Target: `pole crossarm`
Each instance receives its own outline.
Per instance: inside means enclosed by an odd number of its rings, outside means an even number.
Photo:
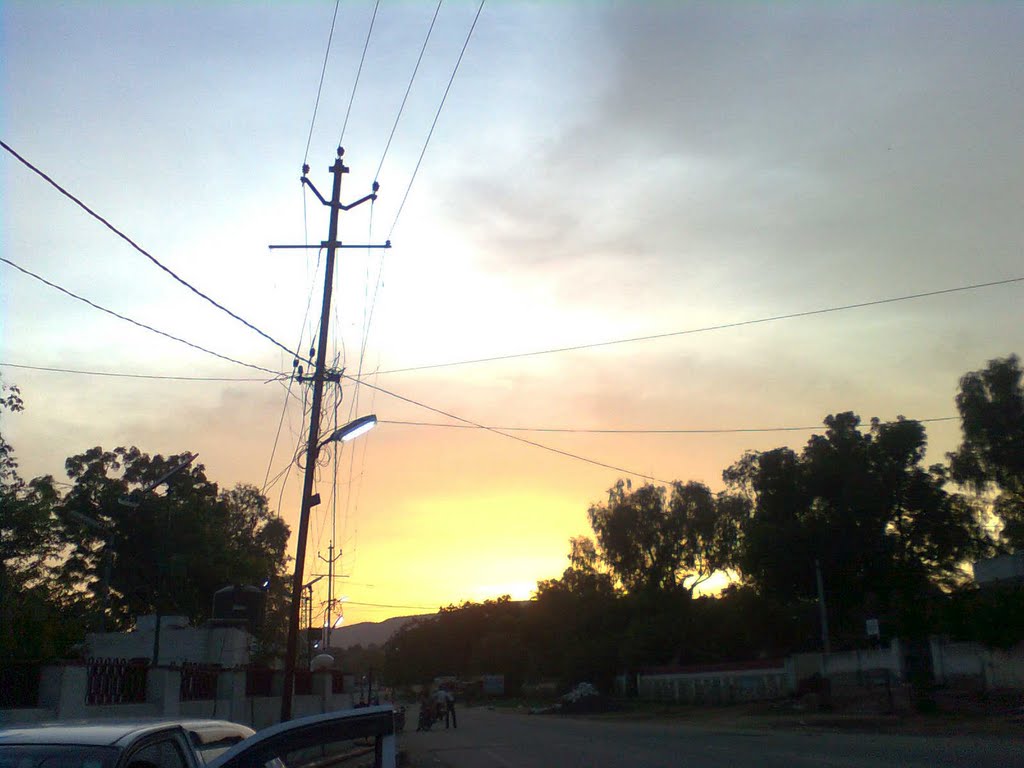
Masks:
[[[390,249],[392,245],[390,240],[386,240],[384,244],[345,244],[340,241],[333,243],[333,247],[341,249]],[[318,245],[269,245],[268,248],[272,250],[283,249],[312,249],[317,250],[330,247],[332,244],[327,241],[323,241]]]

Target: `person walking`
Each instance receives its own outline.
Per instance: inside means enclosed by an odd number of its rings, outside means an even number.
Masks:
[[[446,727],[448,729],[447,699],[448,693],[443,686],[439,686],[435,692],[434,696],[435,712],[436,719],[439,720],[444,716]]]
[[[455,696],[453,691],[447,689],[446,694],[446,729],[448,726],[448,721],[450,717],[452,728],[457,729],[457,723],[455,707]]]

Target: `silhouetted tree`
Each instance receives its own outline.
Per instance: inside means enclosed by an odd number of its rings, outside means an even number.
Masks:
[[[0,628],[0,660],[45,658],[61,655],[82,635],[82,617],[67,595],[60,592],[54,578],[54,562],[60,551],[60,538],[53,509],[58,497],[51,478],[45,477],[26,482],[20,477],[13,447],[0,430]],[[0,383],[0,416],[22,412],[24,404],[17,387]]]
[[[194,464],[168,478],[165,493],[154,491],[141,495],[138,490],[181,463],[186,454],[151,457],[134,447],[106,451],[98,447],[67,459],[66,468],[73,485],[58,506],[58,514],[64,522],[67,550],[61,569],[61,580],[70,587],[84,584],[93,603],[100,599],[104,559],[111,556],[112,624],[126,628],[135,616],[159,609],[166,613],[181,613],[197,623],[211,616],[213,592],[231,583],[262,584],[267,577],[272,581],[268,615],[273,616],[286,591],[285,567],[289,526],[270,512],[265,498],[254,487],[242,485],[224,492],[206,477],[204,465]],[[107,529],[106,534],[80,522],[71,512],[91,518]],[[273,634],[275,626],[267,625],[268,634]],[[132,507],[121,501],[131,499]]]
[[[667,497],[665,488],[646,484],[635,490],[620,480],[609,492],[607,504],[591,506],[588,516],[597,541],[592,553],[627,592],[670,592],[681,589],[690,595],[697,586],[728,566],[735,537],[734,520],[730,515],[720,513],[716,498],[704,484],[694,482],[673,484],[671,496]]]
[[[963,441],[957,450],[949,455],[952,479],[971,487],[980,494],[994,492],[993,511],[1003,522],[1002,540],[1011,548],[1024,549],[1024,386],[1019,358],[1015,355],[989,360],[986,369],[967,373],[961,379],[956,401],[961,418]]]
[[[963,563],[989,546],[974,507],[966,499],[945,489],[947,478],[942,466],[922,467],[926,442],[925,430],[918,422],[901,419],[887,425],[874,420],[869,432],[859,430],[860,418],[849,412],[827,417],[825,434],[812,436],[800,455],[787,448],[746,455],[722,474],[728,485],[751,500],[751,514],[741,523],[742,539],[734,562],[745,580],[764,594],[785,600],[812,600],[815,596],[814,561],[820,559],[831,609],[842,628],[859,633],[860,622],[868,608],[906,616],[915,601],[939,588],[949,589],[964,580]]]

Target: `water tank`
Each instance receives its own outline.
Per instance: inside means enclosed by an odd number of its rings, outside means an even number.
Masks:
[[[213,605],[213,621],[228,622],[242,626],[255,635],[263,621],[266,596],[265,591],[257,587],[249,585],[233,585],[222,588],[214,594]]]

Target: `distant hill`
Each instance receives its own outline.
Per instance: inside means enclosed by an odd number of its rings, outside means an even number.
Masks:
[[[431,616],[436,614],[423,614],[413,616],[395,617],[379,622],[363,622],[333,630],[331,634],[331,647],[341,649],[346,649],[356,645],[361,645],[365,647],[371,645],[382,645],[394,634],[405,625],[414,620]]]

